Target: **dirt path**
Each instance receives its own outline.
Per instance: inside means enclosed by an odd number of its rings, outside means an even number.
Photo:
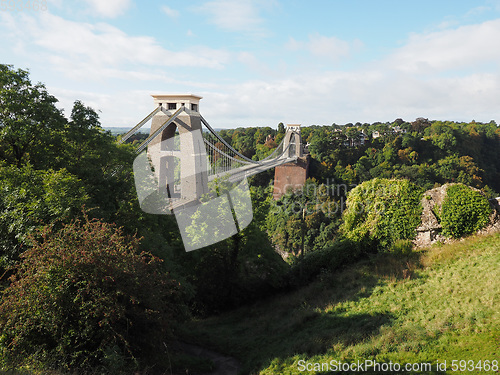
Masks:
[[[196,345],[186,343],[178,341],[173,344],[176,349],[181,351],[187,354],[200,358],[210,359],[215,365],[215,370],[209,373],[198,374],[200,375],[237,375],[239,371],[241,366],[238,360],[232,357],[223,355],[221,354]]]

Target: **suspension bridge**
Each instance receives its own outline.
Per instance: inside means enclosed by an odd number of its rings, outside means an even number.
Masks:
[[[124,142],[134,134],[147,123],[152,120],[150,135],[137,148],[136,152],[141,153],[148,147],[148,153],[158,173],[158,183],[173,186],[175,191],[180,193],[184,200],[198,200],[207,190],[205,184],[217,178],[224,178],[231,182],[236,182],[253,175],[286,163],[294,162],[303,155],[303,148],[300,135],[300,127],[296,125],[287,126],[285,135],[279,144],[270,155],[261,160],[252,160],[236,150],[214,130],[199,112],[199,101],[201,97],[193,95],[153,95],[156,104],[156,108],[121,138],[120,142]],[[198,179],[196,187],[182,185],[189,182],[184,176],[194,176]]]
[[[298,162],[303,156],[304,150],[301,140],[299,125],[288,125],[284,137],[278,146],[268,156],[261,160],[253,160],[234,149],[219,133],[214,130],[200,113],[199,106],[200,96],[189,94],[181,95],[153,95],[156,108],[121,138],[120,142],[124,142],[151,120],[150,134],[136,149],[138,156],[134,162],[134,175],[139,201],[144,211],[156,214],[167,214],[174,213],[180,228],[186,250],[193,250],[224,239],[236,233],[248,225],[253,217],[250,196],[246,178],[269,169]],[[197,226],[210,231],[211,239],[193,235],[193,228]],[[225,212],[222,218],[220,212]],[[209,194],[212,198],[207,200]]]

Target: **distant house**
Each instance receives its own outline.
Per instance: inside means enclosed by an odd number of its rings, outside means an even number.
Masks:
[[[359,140],[360,144],[360,145],[364,145],[365,143],[368,138],[368,136],[363,132],[361,132]]]
[[[390,128],[388,132],[373,131],[372,134],[372,138],[375,139],[390,134],[406,134],[407,132],[407,130],[402,128],[399,126],[395,126],[391,128]]]
[[[366,143],[368,137],[362,130],[358,135],[357,137],[353,138],[347,138],[344,142],[344,146],[347,147],[357,147]]]

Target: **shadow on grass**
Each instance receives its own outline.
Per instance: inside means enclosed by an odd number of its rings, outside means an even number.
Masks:
[[[361,342],[377,332],[380,327],[390,321],[391,317],[389,314],[354,314],[322,313],[311,310],[300,310],[291,312],[287,317],[275,317],[278,321],[263,328],[253,340],[244,343],[245,348],[234,354],[244,359],[242,370],[246,373],[269,367],[272,361],[284,361],[288,358],[298,354],[310,357],[318,355],[323,355],[330,351],[336,346],[348,346]]]
[[[391,315],[378,313],[372,314],[353,314],[349,315],[345,314],[339,315],[336,313],[318,313],[310,312],[299,313],[292,319],[287,322],[287,330],[282,334],[275,332],[284,339],[282,346],[276,346],[284,353],[275,353],[275,357],[284,355],[287,357],[294,354],[304,354],[311,356],[322,354],[338,344],[345,346],[353,345],[358,343],[369,337],[383,325],[388,323],[391,319]],[[277,336],[270,339],[275,340]]]
[[[326,354],[336,346],[344,346],[354,345],[377,333],[381,326],[390,322],[393,318],[390,313],[373,310],[367,313],[353,313],[349,311],[336,309],[331,307],[340,302],[350,301],[355,302],[370,295],[374,287],[379,283],[377,278],[359,269],[350,269],[334,274],[322,275],[318,281],[293,292],[281,295],[214,317],[190,323],[183,328],[182,339],[239,359],[242,363],[241,373],[251,373],[269,366],[273,360],[286,358],[299,354],[310,356]]]
[[[453,263],[437,272],[426,272],[428,264],[419,262],[422,256],[427,256],[425,252],[414,254],[380,254],[335,271],[321,271],[313,283],[301,285],[297,289],[221,315],[189,323],[187,340],[237,358],[242,362],[242,373],[302,373],[297,368],[298,361],[303,359],[310,362],[340,359],[344,361],[375,358],[379,361],[399,360],[402,365],[425,360],[433,364],[432,369],[415,372],[421,374],[447,374],[436,369],[435,360],[457,358],[466,354],[476,361],[487,354],[491,339],[487,335],[479,342],[478,324],[468,318],[455,315],[450,308],[454,306],[479,307],[471,317],[483,316],[486,331],[496,326],[494,318],[486,318],[495,310],[487,306],[483,308],[475,302],[474,293],[495,290],[491,282],[480,284],[476,270],[489,270],[492,259],[482,256],[474,259],[475,268]],[[463,252],[482,254],[485,250],[493,257],[497,248],[498,237],[494,237],[482,247],[468,245],[464,251],[453,250],[453,257],[458,259]],[[443,288],[465,287],[464,281],[471,285],[478,282],[477,288],[470,287],[470,301],[466,304],[461,293],[442,295]],[[469,329],[455,330],[452,323]],[[389,371],[369,371],[364,373],[392,373]],[[426,297],[425,303],[420,297],[422,292]],[[458,274],[453,280],[446,276]]]

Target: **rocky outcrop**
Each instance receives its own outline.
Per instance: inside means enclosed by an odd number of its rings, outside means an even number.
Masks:
[[[423,208],[421,225],[416,229],[417,235],[414,241],[414,245],[418,247],[425,247],[437,242],[445,243],[451,240],[441,235],[442,229],[439,218],[439,213],[448,188],[451,184],[446,184],[439,187],[429,190],[425,192],[421,202]],[[500,231],[500,198],[489,200],[492,207],[492,212],[489,224],[479,232],[481,233],[490,233],[496,231]],[[473,190],[480,191],[480,190],[473,188]]]
[[[498,198],[491,199],[489,200],[490,204],[493,208],[494,209],[492,214],[490,217],[490,221],[488,225],[477,233],[482,234],[487,234],[495,232],[500,232],[500,197],[496,197]]]
[[[423,208],[421,225],[416,229],[417,235],[414,242],[417,247],[423,247],[439,241],[442,242],[447,239],[441,235],[442,227],[439,222],[438,215],[441,205],[446,195],[446,191],[449,184],[447,184],[440,187],[429,190],[425,192],[421,202]]]

